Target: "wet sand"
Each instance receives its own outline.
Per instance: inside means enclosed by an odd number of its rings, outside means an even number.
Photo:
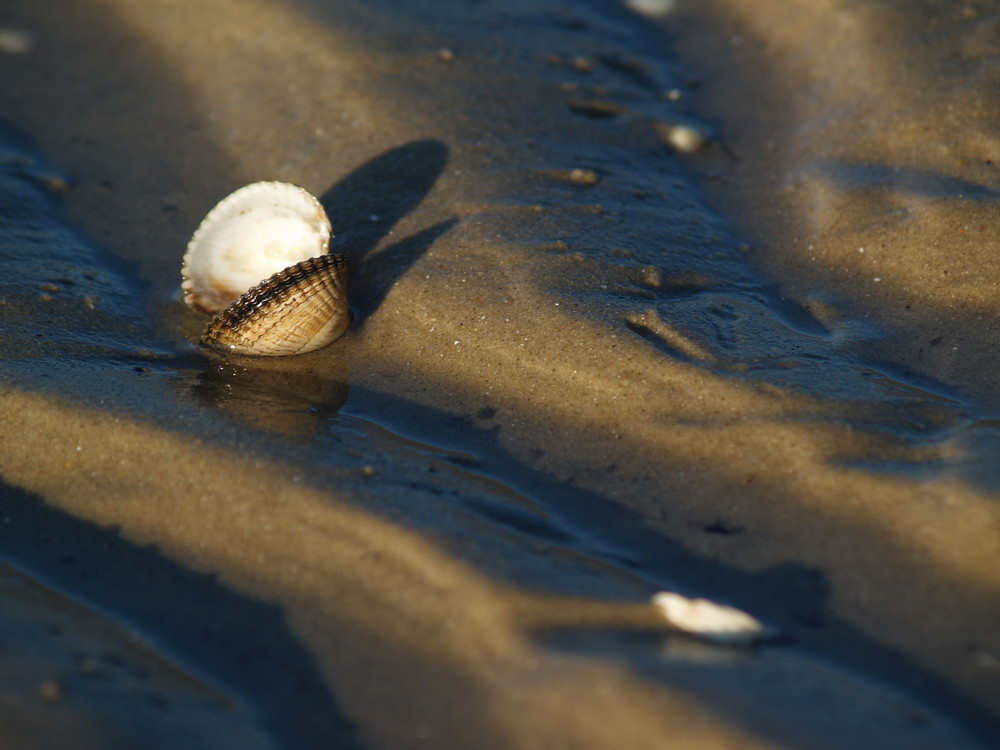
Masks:
[[[2,421],[0,559],[67,604],[62,642],[44,648],[5,634],[31,678],[4,677],[0,736],[28,747],[50,747],[7,707],[26,705],[95,747],[132,746],[107,728],[129,714],[136,687],[116,674],[98,695],[78,673],[81,655],[138,637],[125,659],[143,664],[143,690],[169,694],[151,730],[166,748],[198,746],[169,734],[179,724],[208,747],[227,734],[234,746],[323,747],[979,747],[1000,723],[996,314],[993,52],[997,12],[938,3],[830,3],[822,9],[718,0],[652,18],[602,4],[267,2],[103,2],[15,3],[3,24],[31,32],[31,49],[3,57],[4,120],[13,130],[3,147]],[[350,264],[354,327],[329,349],[282,361],[218,358],[192,345],[204,321],[178,301],[180,257],[191,231],[223,194],[257,179],[291,180],[321,196]],[[646,602],[665,588],[729,602],[766,620],[787,637],[745,653],[671,635]],[[664,139],[678,123],[704,125],[715,137],[696,153],[677,154]],[[234,708],[205,710],[193,695],[219,695]]]

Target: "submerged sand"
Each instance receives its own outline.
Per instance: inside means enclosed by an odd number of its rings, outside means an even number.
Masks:
[[[7,234],[0,458],[4,482],[0,558],[92,613],[67,616],[63,663],[23,657],[65,688],[57,697],[5,675],[0,737],[42,748],[47,721],[73,727],[83,747],[130,746],[108,730],[128,709],[129,685],[98,695],[76,656],[137,635],[152,687],[188,707],[188,745],[151,720],[163,747],[219,746],[213,736],[285,747],[975,747],[1000,721],[996,316],[1000,305],[994,249],[996,8],[935,3],[684,3],[656,18],[606,4],[325,2],[92,0],[48,8],[17,1],[2,23],[31,33],[31,49],[3,58],[4,117],[57,172],[13,145],[6,160]],[[229,190],[258,179],[291,180],[321,196],[351,267],[355,327],[332,347],[302,357],[265,362],[211,357],[191,346],[203,321],[178,301],[180,254],[204,213]],[[751,653],[670,637],[645,602],[662,587],[728,601],[769,621],[789,638]],[[696,154],[675,154],[663,139],[678,122],[703,127],[715,137]],[[58,189],[69,178],[56,216],[37,195],[37,184]],[[200,690],[233,702],[212,712],[187,694]],[[30,701],[38,724],[9,718]]]

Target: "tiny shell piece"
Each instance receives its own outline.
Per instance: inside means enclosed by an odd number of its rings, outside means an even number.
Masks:
[[[316,350],[330,343],[341,335],[351,322],[346,299],[346,257],[342,255],[324,255],[307,259],[277,273],[250,289],[208,323],[201,338],[204,345],[240,354],[263,356],[282,356],[300,354]]]
[[[626,0],[625,5],[631,10],[636,13],[652,17],[657,17],[664,16],[675,10],[676,4],[676,0]]]
[[[651,602],[662,614],[669,623],[678,629],[716,643],[735,646],[748,646],[772,634],[760,621],[746,613],[731,607],[715,603],[705,599],[691,599],[673,592],[659,592],[652,597]]]
[[[275,182],[258,182],[241,188],[228,196],[209,212],[190,240],[182,264],[182,287],[186,304],[209,315],[219,312],[260,281],[302,260],[327,254],[331,232],[330,223],[320,202],[304,189],[287,183]]]

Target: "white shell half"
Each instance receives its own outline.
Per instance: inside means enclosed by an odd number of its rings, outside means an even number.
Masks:
[[[212,314],[224,309],[246,291],[263,280],[301,261],[326,254],[332,229],[320,202],[307,191],[294,185],[278,182],[260,182],[248,185],[232,193],[209,212],[190,240],[182,263],[182,287],[186,303],[195,309]]]
[[[740,610],[704,599],[692,599],[673,592],[660,592],[652,597],[651,602],[660,612],[666,621],[678,629],[712,642],[735,646],[748,646],[774,634],[758,620]]]

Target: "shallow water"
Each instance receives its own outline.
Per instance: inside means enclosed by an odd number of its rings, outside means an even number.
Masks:
[[[363,745],[531,746],[541,737],[584,748],[622,741],[653,745],[665,732],[698,746],[726,740],[748,747],[971,747],[965,729],[986,735],[995,724],[995,577],[996,421],[962,385],[887,356],[884,328],[820,286],[790,294],[727,220],[707,208],[692,176],[700,164],[669,151],[657,127],[691,115],[686,70],[665,53],[657,26],[599,4],[540,10],[529,2],[499,9],[451,4],[420,12],[400,4],[211,3],[205,17],[230,22],[225,39],[188,33],[166,4],[108,3],[104,28],[73,26],[88,4],[69,4],[64,19],[22,7],[23,22],[110,86],[111,99],[82,117],[38,115],[45,97],[75,97],[71,71],[27,57],[8,118],[74,172],[68,193],[29,148],[8,138],[3,150],[4,341],[5,476],[6,560],[138,632],[157,651],[243,705],[280,746],[326,746],[331,739]],[[203,320],[182,308],[176,293],[182,245],[211,203],[240,182],[266,177],[295,180],[320,194],[337,232],[333,249],[351,256],[355,327],[342,341],[309,356],[270,361],[217,357],[191,345]],[[666,637],[642,602],[662,587],[726,599],[779,626],[791,640],[745,654]],[[94,42],[102,37],[133,60],[133,75]],[[48,527],[61,529],[56,546],[25,543]],[[246,39],[258,39],[260,61],[238,55]],[[706,163],[733,158],[713,143]]]

